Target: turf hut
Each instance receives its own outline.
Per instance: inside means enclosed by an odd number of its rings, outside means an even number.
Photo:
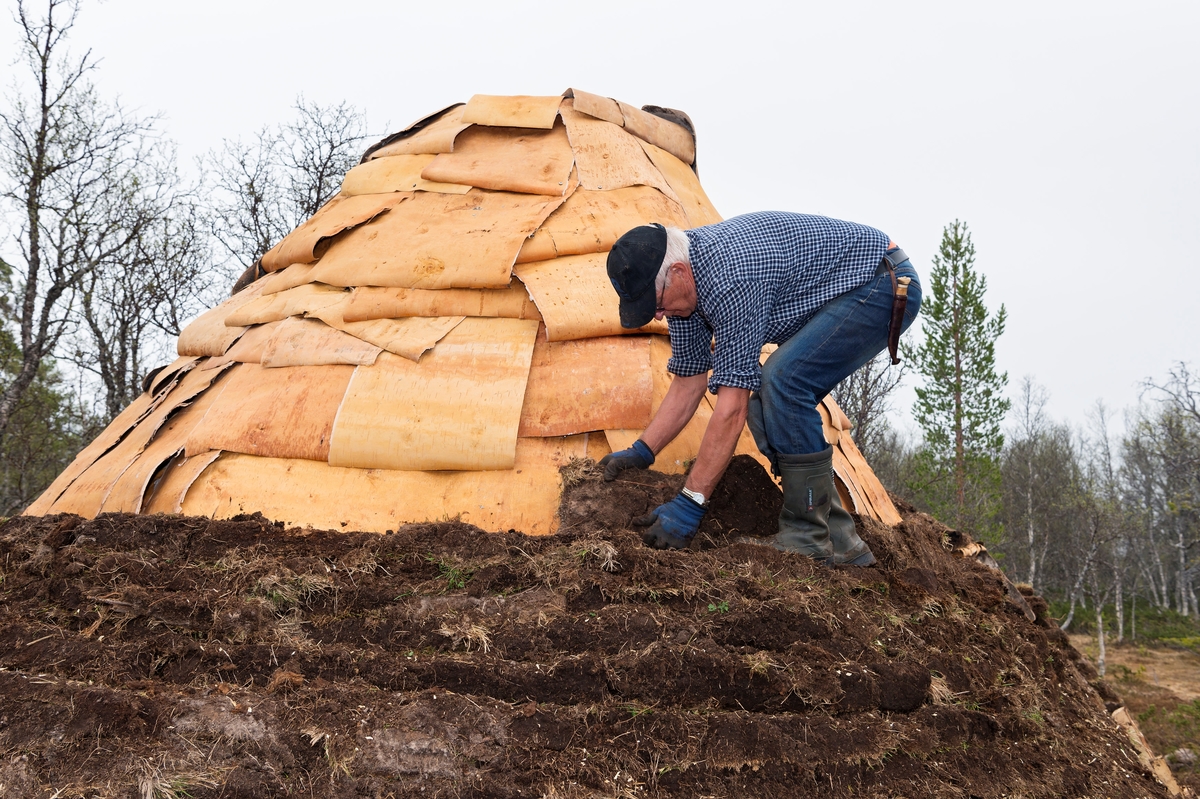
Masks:
[[[28,514],[174,513],[223,518],[254,511],[290,524],[380,532],[408,523],[458,517],[486,530],[555,531],[561,490],[559,468],[574,458],[596,458],[631,444],[650,420],[668,387],[666,323],[623,331],[605,265],[607,251],[625,230],[650,221],[691,228],[721,220],[697,179],[693,125],[684,113],[648,106],[641,108],[570,89],[562,97],[478,96],[430,115],[370,148],[331,201],[267,253],[249,283],[187,327],[178,340],[178,356],[27,510]],[[863,515],[894,524],[900,517],[850,439],[846,416],[829,399],[822,408],[845,503]],[[660,457],[655,468],[679,472],[695,456],[711,406],[702,403],[692,424]],[[758,456],[747,430],[737,452]]]

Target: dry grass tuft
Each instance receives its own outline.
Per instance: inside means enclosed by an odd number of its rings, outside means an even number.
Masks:
[[[954,695],[944,678],[935,672],[931,678],[929,690],[930,701],[934,704],[945,705],[950,703]]]
[[[470,652],[473,646],[479,647],[485,654],[489,652],[491,647],[491,637],[487,628],[468,619],[460,618],[456,624],[445,624],[436,631],[441,635],[450,638],[454,647],[463,644],[466,651]]]
[[[280,690],[286,690],[298,688],[304,684],[305,680],[302,674],[286,670],[279,668],[271,676],[267,684],[266,689],[267,693],[274,693]]]
[[[316,646],[304,630],[305,617],[299,608],[293,608],[285,614],[279,617],[272,630],[272,641],[279,645],[303,652],[310,651]]]
[[[579,554],[581,560],[586,560],[590,557],[599,561],[599,565],[602,570],[612,573],[619,572],[621,568],[620,562],[616,560],[618,549],[608,541],[599,540],[585,543]]]
[[[175,799],[176,797],[189,796],[198,789],[210,790],[219,787],[223,773],[219,771],[198,771],[178,768],[181,764],[168,764],[166,757],[162,756],[156,761],[145,758],[141,763],[137,779],[138,799]]]
[[[770,669],[777,669],[782,668],[780,664],[772,660],[769,652],[764,651],[760,651],[752,654],[743,655],[742,659],[753,674],[761,676],[766,676]]]
[[[582,458],[572,457],[560,470],[563,491],[569,489],[584,482],[602,478],[603,472],[598,466],[595,460],[588,458]]]
[[[331,577],[317,574],[285,575],[271,573],[259,578],[253,592],[270,600],[281,610],[296,606],[307,606],[315,597],[334,591],[334,584]]]
[[[544,550],[535,557],[519,547],[515,546],[511,550],[524,557],[523,572],[527,578],[544,585],[548,588],[567,586],[577,581],[580,563],[579,552],[568,546],[562,546]]]
[[[361,574],[375,574],[380,564],[378,552],[374,547],[361,547],[350,551],[336,561],[336,569],[348,575]]]

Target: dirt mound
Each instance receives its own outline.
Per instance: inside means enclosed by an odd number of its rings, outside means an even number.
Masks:
[[[646,550],[628,522],[674,494],[682,479],[646,472],[605,485],[587,463],[568,467],[559,535],[490,534],[457,521],[412,525],[388,535],[286,529],[256,515],[227,521],[158,516],[15,518],[0,527],[0,794],[7,796],[337,796],[602,797],[675,796],[1160,796],[1165,792],[1143,769],[1107,713],[1092,674],[1031,596],[1039,620],[1031,624],[1009,600],[996,573],[943,547],[944,528],[914,512],[897,528],[863,524],[880,567],[831,569],[732,538],[771,532],[779,494],[757,463],[739,457],[724,481],[693,551]]]

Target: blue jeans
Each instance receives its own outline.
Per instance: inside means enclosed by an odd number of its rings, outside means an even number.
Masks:
[[[798,455],[822,452],[828,447],[816,406],[840,382],[886,348],[893,303],[891,280],[886,271],[882,269],[863,286],[838,296],[819,309],[801,330],[769,356],[763,367],[761,388],[750,396],[748,423],[760,450],[774,465],[777,454]],[[903,329],[907,330],[919,313],[922,294],[916,271],[907,259],[896,268],[896,275],[911,277]]]

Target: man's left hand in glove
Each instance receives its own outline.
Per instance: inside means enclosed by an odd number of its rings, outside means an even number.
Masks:
[[[657,549],[685,549],[694,537],[706,512],[706,508],[682,493],[674,499],[658,507],[648,515],[634,520],[633,525],[650,528],[641,536],[645,545]]]

